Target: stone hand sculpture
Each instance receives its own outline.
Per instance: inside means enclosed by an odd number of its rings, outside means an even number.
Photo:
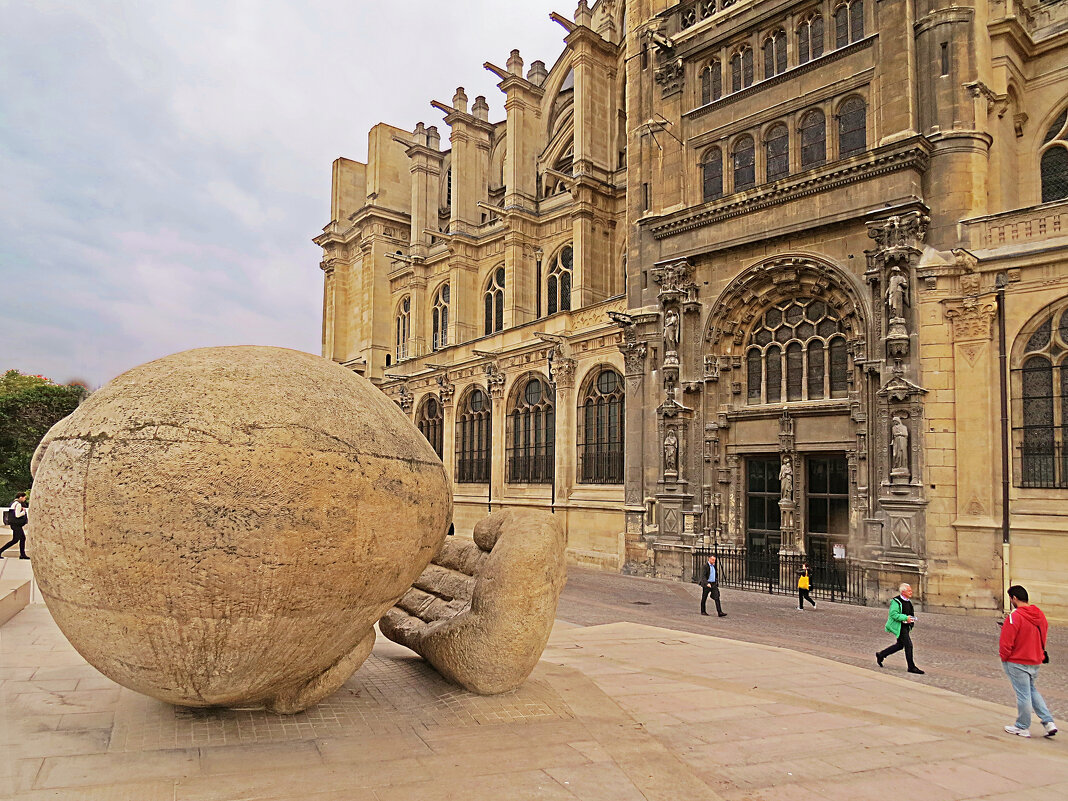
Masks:
[[[548,639],[565,579],[565,535],[553,516],[542,512],[509,510],[495,513],[475,525],[473,541],[450,537],[414,585],[378,624],[384,636],[419,653],[445,678],[473,692],[488,695],[511,691],[523,683],[538,662]]]
[[[187,351],[137,367],[106,384],[46,435],[33,458],[34,573],[56,623],[81,655],[102,673],[128,688],[177,705],[263,707],[282,713],[298,712],[337,690],[371,653],[375,624],[411,586],[443,542],[451,519],[451,483],[431,446],[395,404],[370,383],[328,360],[296,351],[262,347],[224,347]]]

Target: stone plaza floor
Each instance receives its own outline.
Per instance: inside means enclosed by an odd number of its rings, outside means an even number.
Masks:
[[[735,799],[748,801],[895,798],[1036,801],[1068,798],[1068,731],[1046,740],[1035,723],[1031,741],[1001,733],[1015,712],[1006,706],[878,671],[784,648],[629,622],[588,625],[558,622],[548,648],[530,680],[515,693],[489,698],[471,695],[446,683],[415,655],[380,637],[370,660],[331,698],[304,713],[287,717],[262,712],[178,709],[123,689],[94,671],[66,642],[43,605],[33,604],[0,628],[0,799],[94,801],[359,801],[533,799]],[[994,698],[1007,701],[1008,682]]]

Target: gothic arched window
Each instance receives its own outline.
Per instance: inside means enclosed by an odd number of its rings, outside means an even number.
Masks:
[[[863,0],[852,0],[852,2],[843,2],[836,7],[834,12],[835,32],[835,45],[837,49],[864,38],[864,19]]]
[[[488,335],[503,330],[505,273],[504,267],[497,267],[490,278],[484,296],[484,333]]]
[[[713,147],[705,153],[702,168],[703,201],[705,202],[719,198],[723,195],[723,160],[722,151],[717,147]]]
[[[731,92],[736,92],[751,85],[753,81],[753,53],[752,48],[746,45],[735,52],[730,59],[731,73]]]
[[[466,395],[459,407],[456,424],[457,445],[456,450],[456,479],[458,483],[487,483],[489,479],[491,452],[491,413],[489,397],[481,388],[477,387]]]
[[[605,368],[600,370],[586,388],[578,409],[579,429],[578,453],[579,461],[579,481],[583,483],[606,484],[622,484],[624,459],[624,394],[622,377],[613,369]]]
[[[704,105],[719,99],[722,95],[722,68],[719,60],[714,60],[701,71],[701,104]]]
[[[786,34],[782,29],[768,35],[763,44],[764,70],[764,78],[767,79],[784,72],[787,67]]]
[[[825,117],[822,111],[814,108],[803,116],[799,124],[800,140],[800,161],[802,170],[823,164],[826,160],[826,126]]]
[[[822,56],[824,45],[824,29],[823,16],[816,14],[804,20],[797,29],[799,63],[803,64]]]
[[[755,154],[754,141],[751,136],[746,135],[736,141],[732,150],[733,182],[733,190],[738,191],[751,187],[755,184]]]
[[[438,457],[442,459],[443,447],[443,418],[442,407],[437,398],[431,395],[426,398],[421,405],[417,417],[417,427],[431,445]]]
[[[448,345],[448,326],[450,293],[449,284],[445,283],[438,290],[435,295],[432,310],[432,350],[437,350]]]
[[[1032,488],[1068,488],[1068,369],[1068,305],[1062,301],[1057,308],[1043,313],[1037,326],[1029,325],[1020,338],[1027,337],[1022,349],[1015,349],[1013,374],[1014,414],[1013,438],[1017,453],[1017,486]]]
[[[553,479],[555,459],[555,418],[554,395],[552,388],[544,379],[536,376],[520,382],[514,394],[508,416],[507,455],[508,481],[512,483],[529,483],[538,484],[551,483]]]
[[[547,314],[551,315],[559,311],[567,311],[571,309],[571,293],[573,258],[573,249],[571,245],[566,245],[556,256],[550,266],[546,282],[547,300]]]
[[[853,96],[844,101],[839,108],[838,115],[838,131],[839,157],[844,157],[866,150],[866,103],[861,97]]]
[[[765,135],[766,165],[766,180],[769,182],[781,179],[789,174],[789,130],[785,124],[777,123],[768,129]]]
[[[796,298],[782,301],[767,310],[749,335],[746,354],[747,400],[749,404],[773,404],[783,402],[846,397],[848,389],[848,362],[846,356],[845,329],[836,312],[823,300],[816,298]]]
[[[408,345],[410,334],[410,322],[411,302],[410,297],[405,297],[401,302],[398,308],[398,312],[396,317],[395,348],[395,358],[398,362],[408,357]]]
[[[1045,135],[1040,156],[1041,196],[1044,203],[1068,199],[1068,109],[1065,109],[1053,122]]]

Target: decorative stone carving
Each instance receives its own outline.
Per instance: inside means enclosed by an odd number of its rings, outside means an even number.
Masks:
[[[444,373],[436,377],[436,381],[439,389],[438,392],[443,405],[448,405],[452,403],[455,391],[455,386],[449,379],[448,373]]]
[[[500,400],[504,394],[505,376],[500,370],[496,362],[487,362],[484,367],[484,371],[487,378],[487,387],[492,400]]]
[[[396,402],[397,404],[405,414],[410,414],[412,410],[414,401],[414,396],[406,383],[401,383],[399,390],[399,396]]]
[[[678,473],[678,451],[679,443],[675,427],[669,427],[666,434],[663,445],[664,468],[665,476],[670,476],[677,477]]]
[[[781,492],[781,500],[786,501],[793,501],[793,469],[790,455],[782,455],[779,477]]]
[[[668,58],[655,72],[655,80],[662,88],[662,96],[666,97],[681,91],[685,72],[683,59],[679,57]]]
[[[550,381],[556,386],[562,389],[573,387],[577,363],[575,359],[560,357],[555,357],[550,362]]]
[[[621,345],[620,349],[623,354],[624,358],[625,371],[627,375],[639,375],[643,373],[644,369],[644,364],[647,352],[647,347],[645,343],[633,343]]]
[[[691,294],[696,292],[696,285],[692,278],[693,267],[687,260],[682,259],[650,271],[653,279],[661,288],[658,296],[662,304],[672,300],[678,301],[689,298]]]
[[[513,691],[525,681],[539,660],[550,635],[559,598],[565,582],[566,537],[556,518],[548,513],[509,509],[489,516],[474,526],[473,541],[449,537],[437,555],[396,606],[379,623],[383,635],[417,652],[447,679],[475,693],[486,695]]]
[[[997,309],[996,303],[993,298],[985,299],[972,297],[957,301],[945,301],[945,317],[951,321],[954,341],[979,340],[990,340],[993,335],[993,324]]]
[[[664,332],[665,364],[671,363],[678,364],[678,351],[680,330],[679,315],[673,308],[666,311],[664,319]]]
[[[296,351],[264,347],[221,347],[187,351],[136,367],[103,386],[49,432],[34,455],[33,527],[35,575],[54,620],[81,655],[104,675],[131,689],[183,707],[260,706],[286,714],[302,710],[337,690],[368,656],[374,641],[374,624],[412,584],[443,541],[452,516],[451,481],[427,440],[372,383],[325,359]]]
[[[900,414],[895,414],[892,419],[891,434],[891,479],[902,479],[906,481],[910,478],[909,459],[909,447],[910,433]]]
[[[901,249],[915,249],[923,242],[930,220],[928,216],[916,211],[900,215],[895,215],[885,219],[867,223],[868,229],[868,236],[875,241],[879,249],[886,251],[893,251]]]

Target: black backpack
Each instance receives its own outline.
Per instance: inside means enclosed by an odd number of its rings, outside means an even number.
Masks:
[[[14,527],[15,519],[15,515],[13,509],[9,508],[5,508],[3,511],[3,524],[10,527]]]

